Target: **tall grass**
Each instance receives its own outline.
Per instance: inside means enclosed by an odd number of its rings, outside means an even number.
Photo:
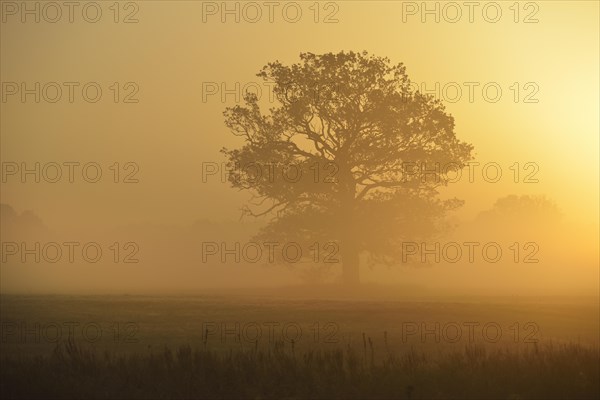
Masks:
[[[277,342],[265,350],[254,347],[243,350],[215,351],[204,346],[200,349],[183,346],[173,350],[167,347],[142,354],[123,355],[84,348],[69,340],[59,345],[48,356],[26,357],[2,357],[0,369],[0,393],[3,398],[38,398],[189,399],[193,398],[270,399],[390,399],[439,399],[443,398],[464,399],[600,399],[598,350],[575,344],[549,344],[523,349],[506,349],[490,351],[483,347],[473,346],[432,356],[421,353],[412,348],[397,352],[390,352],[385,334],[385,354],[375,357],[372,339],[363,338],[363,347],[357,349],[350,346],[333,350],[309,350],[301,352],[289,343]]]

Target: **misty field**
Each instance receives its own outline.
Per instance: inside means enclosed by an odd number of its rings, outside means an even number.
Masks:
[[[74,296],[2,296],[0,305],[2,328],[1,398],[402,398],[482,398],[515,399],[538,398],[598,398],[599,394],[598,299],[582,298],[509,299],[501,298],[351,300],[347,298],[312,300],[301,298],[283,300],[272,296],[217,295],[204,297]]]

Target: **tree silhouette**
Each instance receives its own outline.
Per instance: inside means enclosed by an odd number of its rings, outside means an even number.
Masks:
[[[462,203],[456,199],[443,201],[438,198],[438,187],[449,183],[443,173],[431,174],[426,171],[452,164],[456,168],[463,168],[471,158],[472,146],[455,138],[453,118],[439,101],[412,88],[403,64],[392,65],[389,59],[363,53],[341,52],[320,55],[305,53],[300,55],[300,63],[287,66],[278,61],[267,64],[257,76],[272,83],[277,105],[263,115],[256,94],[245,94],[245,106],[228,107],[224,112],[226,124],[234,134],[244,138],[243,147],[236,149],[223,149],[231,172],[228,178],[234,188],[251,190],[255,196],[243,210],[248,215],[271,215],[270,221],[257,237],[264,240],[293,241],[314,250],[314,244],[334,243],[339,245],[344,281],[350,284],[359,283],[359,263],[363,254],[370,263],[392,264],[399,260],[402,239],[428,237],[443,229],[444,214]],[[314,261],[328,261],[324,255]]]
[[[476,223],[489,228],[500,229],[508,229],[514,234],[515,230],[522,232],[530,230],[534,232],[555,227],[561,222],[562,217],[562,213],[554,201],[548,198],[544,195],[508,195],[497,200],[491,209],[481,212],[476,219]]]

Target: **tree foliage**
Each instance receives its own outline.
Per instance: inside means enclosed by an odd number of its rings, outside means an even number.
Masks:
[[[454,120],[439,100],[413,89],[403,64],[392,64],[388,58],[353,52],[318,54],[302,53],[298,64],[285,65],[278,61],[267,64],[256,76],[272,83],[277,104],[264,113],[257,95],[244,95],[245,104],[227,108],[224,113],[226,125],[245,141],[239,149],[223,149],[231,168],[230,181],[234,188],[252,190],[254,198],[243,210],[247,215],[271,215],[271,221],[258,236],[266,240],[292,240],[302,244],[334,242],[339,244],[344,273],[348,281],[357,281],[359,254],[365,254],[371,262],[393,263],[398,261],[400,242],[406,238],[428,237],[442,229],[444,214],[462,203],[457,199],[443,201],[438,198],[438,188],[448,183],[444,174],[427,174],[422,172],[449,165],[462,169],[471,158],[472,146],[458,139],[454,131]]]

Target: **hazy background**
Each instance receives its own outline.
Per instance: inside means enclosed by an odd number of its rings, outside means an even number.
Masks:
[[[296,62],[300,52],[368,51],[405,64],[411,80],[432,90],[437,83],[459,82],[464,92],[456,103],[446,102],[447,110],[455,117],[457,137],[474,145],[477,163],[498,162],[504,174],[498,183],[485,182],[478,166],[473,183],[465,177],[442,192],[444,197],[456,196],[465,200],[465,206],[452,216],[458,228],[447,240],[472,241],[498,241],[505,249],[513,242],[537,242],[540,248],[537,264],[514,263],[507,252],[502,263],[442,263],[428,266],[366,269],[360,272],[364,281],[401,285],[403,291],[414,293],[491,294],[598,294],[598,133],[599,129],[598,74],[598,2],[537,1],[539,23],[515,23],[508,3],[501,2],[503,15],[498,23],[487,23],[478,8],[470,24],[464,7],[460,23],[434,22],[432,15],[422,24],[419,13],[403,21],[402,2],[337,2],[337,23],[315,23],[309,2],[301,2],[303,15],[298,23],[286,22],[277,8],[270,24],[264,8],[262,21],[235,23],[233,15],[223,24],[218,13],[203,21],[202,2],[138,1],[137,24],[114,23],[107,3],[102,3],[103,17],[97,24],[86,23],[77,12],[74,23],[22,23],[13,15],[1,24],[1,82],[99,82],[104,97],[94,105],[83,101],[77,88],[73,104],[64,97],[56,103],[20,101],[18,94],[1,103],[1,157],[3,163],[98,162],[103,168],[103,179],[92,185],[76,174],[74,183],[22,182],[15,175],[2,181],[2,241],[96,241],[106,250],[114,242],[135,242],[139,247],[136,264],[110,262],[111,252],[100,263],[21,263],[15,256],[2,263],[0,290],[4,293],[81,293],[196,292],[212,288],[290,285],[307,282],[301,266],[293,269],[271,265],[201,262],[201,242],[244,241],[256,230],[260,221],[238,221],[241,207],[250,195],[235,191],[215,176],[202,180],[202,163],[224,161],[218,150],[242,145],[224,126],[222,112],[226,106],[235,104],[235,95],[203,97],[203,83],[214,82],[232,87],[258,81],[266,98],[268,89],[254,75],[269,61]],[[480,216],[500,198],[510,195],[543,195],[555,202],[562,214],[562,218],[520,219],[495,225]],[[139,88],[137,104],[114,103],[109,86],[118,81],[122,85],[133,81]],[[109,166],[118,162],[122,168],[129,161],[139,166],[138,183],[115,183]],[[496,104],[483,99],[481,87],[489,82],[497,82],[504,92]],[[538,164],[537,183],[522,183],[527,161]],[[536,103],[523,103],[528,81],[537,84]],[[472,103],[463,82],[478,82]],[[515,184],[510,166],[518,161],[522,178]],[[510,87],[518,81],[521,99],[516,104]],[[332,11],[321,4],[320,19]],[[336,266],[325,280],[335,281]],[[521,10],[521,20],[530,10]]]

